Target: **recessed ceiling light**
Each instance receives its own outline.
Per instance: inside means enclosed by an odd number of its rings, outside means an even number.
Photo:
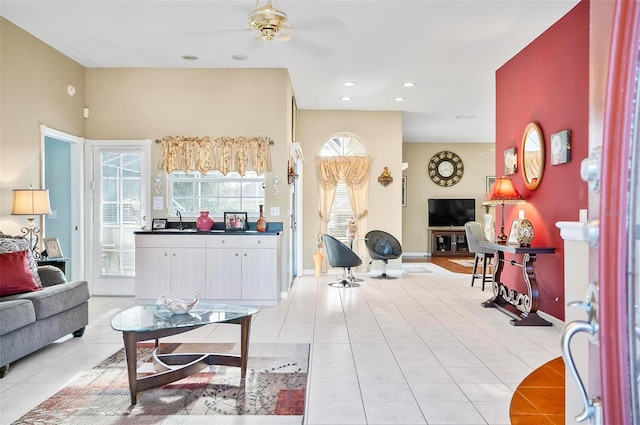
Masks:
[[[393,99],[396,101],[399,102],[406,100],[405,99],[404,97],[397,97]]]
[[[197,56],[193,55],[183,55],[182,58],[183,60],[190,61],[195,61],[199,59]]]
[[[404,82],[403,85],[405,87],[413,87],[417,84],[416,83],[411,81],[406,81],[408,82]]]
[[[352,100],[352,98],[347,96],[341,97],[341,100],[344,101],[348,101]]]
[[[355,86],[356,83],[351,81],[346,81],[348,82],[344,82],[343,85],[347,87]]]
[[[243,55],[237,54],[239,55],[233,55],[230,57],[234,60],[241,61],[247,60],[249,56]]]

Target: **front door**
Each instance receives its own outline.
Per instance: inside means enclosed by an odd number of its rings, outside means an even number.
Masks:
[[[583,161],[581,172],[595,196],[590,197],[589,212],[594,217],[585,227],[588,242],[590,246],[590,292],[587,299],[588,320],[567,323],[563,335],[563,346],[571,335],[582,330],[593,335],[589,353],[589,384],[582,394],[584,410],[577,418],[597,424],[640,424],[638,388],[640,352],[640,104],[638,74],[640,39],[640,2],[619,0],[615,3],[602,131],[602,136],[591,134],[592,139],[602,139],[602,154],[598,153],[597,141],[590,143],[591,160]],[[593,8],[597,2],[591,2],[592,32],[598,20]],[[590,132],[597,133],[597,122],[591,122]],[[573,423],[573,417],[567,416],[567,423]]]

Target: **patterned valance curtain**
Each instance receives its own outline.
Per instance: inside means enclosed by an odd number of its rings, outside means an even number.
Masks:
[[[271,171],[270,146],[273,142],[270,138],[264,137],[193,137],[169,136],[162,139],[162,152],[160,168],[169,173],[180,170],[185,172],[196,171],[205,174],[209,171],[219,170],[224,176],[231,172],[237,172],[243,177],[247,171],[255,171],[258,175],[262,175],[267,171]]]

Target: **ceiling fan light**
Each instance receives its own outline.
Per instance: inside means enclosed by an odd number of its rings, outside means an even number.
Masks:
[[[287,15],[282,11],[271,4],[271,0],[267,0],[266,4],[253,10],[249,15],[249,22],[252,27],[260,31],[262,38],[269,41],[273,40],[276,36],[283,25],[284,27],[288,20]]]

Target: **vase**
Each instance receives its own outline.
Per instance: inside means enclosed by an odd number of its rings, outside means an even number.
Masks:
[[[524,218],[518,222],[516,233],[516,238],[518,242],[521,247],[530,247],[532,241],[534,236],[534,228],[531,222],[528,219]]]
[[[323,255],[321,251],[321,248],[318,248],[316,252],[313,254],[314,270],[314,277],[321,277],[322,275],[322,269]]]
[[[263,215],[263,205],[259,205],[259,210],[260,214],[259,218],[256,222],[256,230],[259,232],[266,232],[267,223]]]
[[[210,231],[212,227],[214,222],[213,220],[209,215],[209,211],[201,211],[199,216],[196,220],[196,226],[198,231]]]

